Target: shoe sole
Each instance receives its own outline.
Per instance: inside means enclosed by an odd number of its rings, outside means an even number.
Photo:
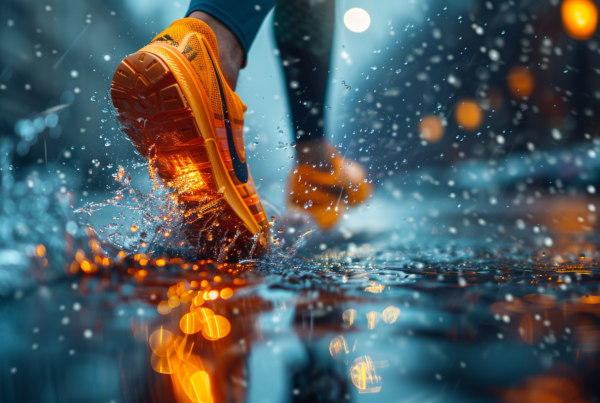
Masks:
[[[216,130],[210,100],[201,84],[188,60],[177,49],[158,43],[147,46],[124,59],[117,68],[111,86],[111,96],[124,130],[136,148],[144,157],[148,157],[154,144],[158,164],[165,167],[164,172],[183,170],[190,164],[194,165],[204,178],[212,178],[212,183],[206,183],[215,194],[221,194],[228,205],[242,222],[251,234],[256,235],[267,229],[261,227],[247,205],[258,202],[258,196],[242,198],[227,169],[218,147]],[[264,222],[267,217],[258,217]],[[220,73],[215,68],[215,75]]]

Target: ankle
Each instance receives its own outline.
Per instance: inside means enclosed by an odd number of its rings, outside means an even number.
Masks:
[[[240,69],[244,67],[245,63],[245,57],[243,49],[237,38],[229,28],[221,22],[205,12],[199,11],[194,11],[188,17],[195,18],[204,22],[212,29],[216,36],[219,49],[219,64],[222,72],[230,88],[235,91],[236,84]]]

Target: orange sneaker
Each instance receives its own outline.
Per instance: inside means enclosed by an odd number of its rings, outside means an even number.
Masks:
[[[244,113],[247,108],[235,92],[230,89],[220,69],[218,45],[215,35],[208,25],[197,19],[185,18],[176,21],[146,46],[123,60],[114,74],[111,87],[111,97],[124,131],[142,156],[149,158],[151,177],[155,168],[164,184],[175,191],[171,196],[184,215],[188,230],[188,237],[200,247],[200,253],[211,255],[224,253],[228,256],[241,253],[245,248],[254,251],[255,245],[264,250],[267,246],[269,224],[246,163],[243,136]]]
[[[333,155],[329,163],[329,171],[322,171],[307,164],[300,164],[289,177],[288,184],[289,205],[292,210],[306,212],[313,217],[321,229],[326,230],[332,229],[341,217],[346,205],[354,206],[366,200],[373,193],[373,186],[368,180],[364,167],[357,162],[345,160],[334,147],[328,145],[328,154]]]

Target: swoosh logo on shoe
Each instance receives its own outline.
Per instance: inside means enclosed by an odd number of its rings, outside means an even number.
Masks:
[[[209,52],[207,51],[211,63],[215,72],[221,100],[223,112],[225,118],[224,121],[226,129],[228,145],[234,171],[238,180],[242,183],[247,183],[248,179],[248,168],[246,163],[241,161],[241,159],[238,154],[235,144],[230,121],[222,84],[213,60]]]

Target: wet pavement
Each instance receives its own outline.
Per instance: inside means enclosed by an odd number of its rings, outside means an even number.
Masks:
[[[491,215],[461,236],[454,235],[464,216],[435,218],[453,229],[414,225],[412,232],[353,233],[350,241],[313,232],[305,235],[294,255],[282,246],[264,258],[238,265],[139,254],[127,257],[111,256],[97,249],[93,235],[69,256],[81,270],[66,262],[63,275],[46,280],[42,274],[54,266],[47,250],[30,250],[28,271],[40,280],[4,294],[1,302],[2,328],[0,393],[3,401],[75,402],[210,401],[284,402],[289,401],[509,402],[592,401],[598,392],[595,379],[600,341],[597,238],[577,228],[560,233],[542,225],[543,235],[536,239],[536,231],[494,222]],[[87,261],[97,267],[82,275]]]
[[[119,131],[106,95],[112,75],[120,60],[140,47],[183,13],[181,2],[146,1],[143,11],[136,2],[59,2],[43,5],[31,0],[7,0],[0,8],[0,176],[0,402],[81,403],[178,402],[426,402],[579,403],[600,401],[600,293],[598,207],[600,137],[598,131],[600,49],[590,14],[576,19],[589,36],[573,33],[558,0],[526,2],[479,1],[360,2],[373,21],[363,35],[340,28],[336,33],[325,129],[332,142],[344,155],[365,165],[376,190],[370,201],[350,211],[340,204],[341,226],[329,233],[319,232],[307,216],[288,212],[285,179],[295,165],[294,132],[285,104],[286,88],[271,36],[272,16],[263,25],[239,79],[238,92],[250,108],[245,115],[246,152],[258,190],[272,223],[272,249],[266,256],[244,255],[240,264],[197,257],[187,241],[180,217],[169,209],[169,189],[153,188],[146,162]],[[349,4],[337,2],[340,22]]]

